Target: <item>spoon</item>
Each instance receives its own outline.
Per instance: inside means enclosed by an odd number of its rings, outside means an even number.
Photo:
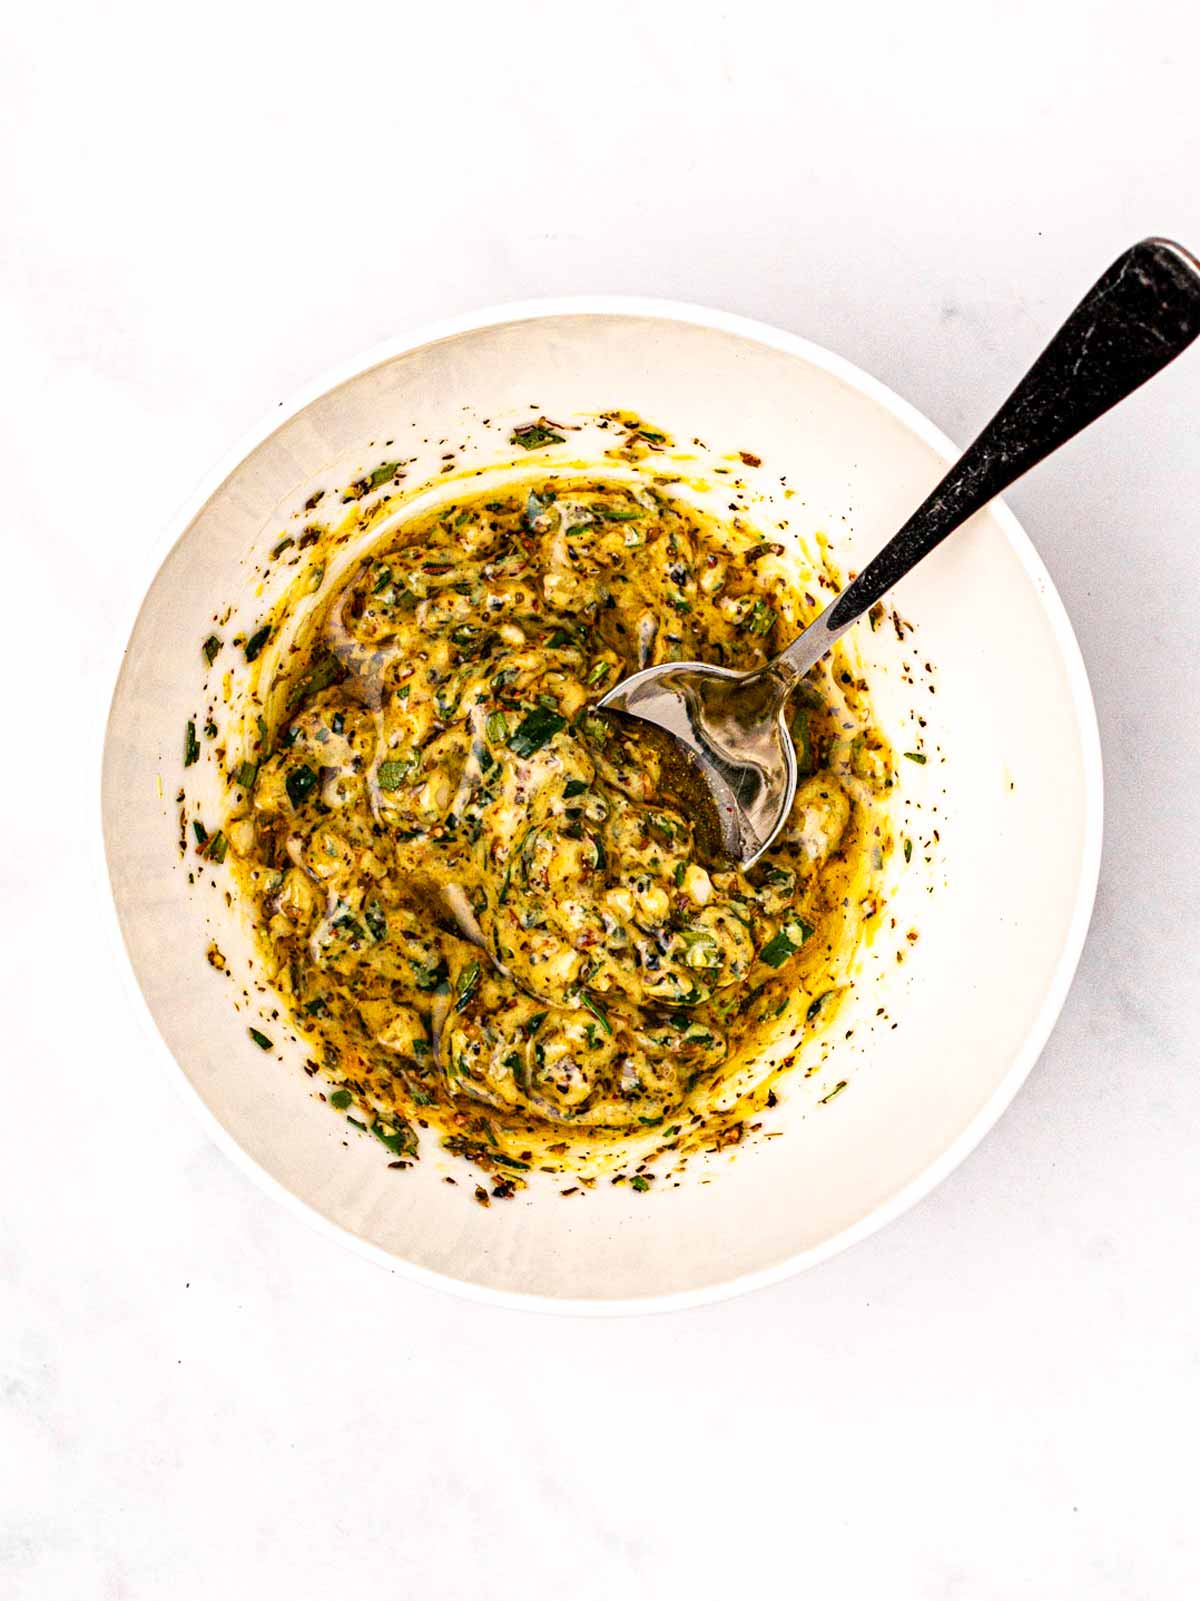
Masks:
[[[785,714],[791,691],[861,616],[967,518],[1179,355],[1200,334],[1200,263],[1179,244],[1153,237],[1129,248],[1094,285],[990,422],[893,538],[847,588],[781,653],[760,669],[743,673],[694,661],[651,666],[622,680],[598,702],[598,708],[624,714],[664,731],[685,758],[687,804],[697,817],[698,841],[706,836],[711,854],[748,868],[770,846],[787,819],[797,788],[797,761]]]

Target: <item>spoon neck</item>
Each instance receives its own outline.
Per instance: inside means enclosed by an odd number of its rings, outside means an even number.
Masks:
[[[761,670],[761,675],[773,684],[781,702],[789,696],[797,684],[832,648],[834,644],[851,626],[854,617],[840,624],[835,624],[833,617],[835,602],[827,607],[781,652]]]

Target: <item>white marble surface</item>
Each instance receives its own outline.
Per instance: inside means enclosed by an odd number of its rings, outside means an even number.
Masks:
[[[261,411],[318,370],[412,321],[503,298],[601,288],[692,298],[773,320],[845,352],[963,438],[1111,255],[1148,231],[1200,242],[1194,78],[1200,26],[1185,0],[831,6],[574,4],[277,6],[246,0],[201,8],[48,4],[8,12],[0,51],[4,626],[3,944],[6,1108],[0,1140],[0,1596],[18,1601],[207,1601],[211,1597],[711,1596],[723,1593],[909,1598],[1166,1598],[1196,1593],[1195,1440],[1200,1382],[1196,1269],[1200,1158],[1197,645],[1200,353],[1181,363],[1012,496],[1068,602],[1094,680],[1107,758],[1108,845],[1093,932],[1061,1024],[1018,1101],[967,1165],[901,1223],[806,1278],[715,1309],[614,1325],[485,1310],[411,1286],[314,1235],[264,1196],[213,1148],[129,1020],[94,864],[99,733],[127,622],[160,552],[163,513]]]

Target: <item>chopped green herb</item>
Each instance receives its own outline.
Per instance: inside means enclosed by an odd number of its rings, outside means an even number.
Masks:
[[[646,514],[645,508],[635,504],[610,505],[604,504],[600,509],[603,516],[606,520],[614,522],[626,522],[643,518]]]
[[[385,1126],[377,1121],[371,1125],[370,1132],[386,1146],[398,1157],[411,1156],[416,1155],[417,1141],[413,1128],[402,1120],[398,1120],[398,1124],[394,1132],[388,1132]]]
[[[581,990],[577,992],[580,1001],[584,1007],[598,1022],[606,1034],[612,1036],[613,1030],[605,1009],[585,991]]]
[[[589,786],[587,782],[580,779],[573,778],[567,780],[563,792],[564,799],[571,799],[587,792]]]
[[[906,758],[920,765],[925,765],[927,761],[926,755],[922,753],[908,751],[903,753]]]
[[[588,675],[586,682],[589,687],[595,687],[602,683],[612,670],[612,664],[604,660],[600,660],[595,663]]]
[[[380,942],[386,939],[388,931],[388,925],[386,915],[378,900],[373,899],[365,904],[363,916],[368,930],[375,941]]]
[[[275,561],[287,549],[295,543],[294,537],[288,536],[281,540],[271,551],[271,559]]]
[[[478,961],[472,961],[462,971],[457,982],[455,991],[456,997],[455,1010],[461,1012],[472,998],[480,983],[481,973]]]
[[[815,769],[813,742],[808,714],[803,708],[795,708],[792,719],[792,733],[796,753],[797,773],[799,777],[810,777]]]
[[[488,715],[485,724],[485,731],[487,739],[493,743],[502,743],[508,738],[508,724],[505,715],[502,711],[494,711]]]
[[[269,624],[262,627],[247,639],[244,648],[245,659],[249,662],[255,661],[270,638],[272,630]]]
[[[847,1081],[843,1080],[838,1082],[828,1094],[820,1098],[819,1104],[828,1104],[842,1092],[847,1086]]]
[[[333,652],[325,652],[314,665],[309,673],[293,687],[288,696],[288,710],[292,709],[321,691],[342,680],[347,676],[347,671]]]
[[[210,860],[219,865],[223,862],[226,856],[228,845],[226,838],[222,831],[218,830],[211,838],[207,847],[207,855]]]
[[[903,849],[906,863],[911,861],[913,849],[913,843],[911,838],[905,838]]]
[[[776,619],[776,612],[761,599],[757,599],[750,611],[744,625],[750,633],[763,637],[768,634]]]
[[[248,1032],[250,1037],[259,1048],[265,1051],[269,1050],[273,1048],[273,1042],[270,1037],[253,1027],[249,1027]]]
[[[448,968],[444,960],[440,958],[435,962],[427,965],[413,964],[414,983],[419,990],[425,993],[436,993],[445,985],[448,978]]]
[[[289,773],[285,781],[285,788],[291,804],[298,809],[318,784],[318,775],[306,764],[300,764]]]
[[[184,747],[184,764],[185,768],[197,762],[200,755],[200,748],[196,734],[196,726],[194,720],[188,720],[186,724]]]
[[[383,463],[376,467],[367,477],[365,481],[368,491],[373,490],[394,477],[403,463],[397,461]]]
[[[813,928],[802,920],[793,920],[784,925],[763,948],[760,954],[760,959],[773,968],[778,968],[806,942],[813,932]]]
[[[211,666],[222,648],[223,642],[215,635],[210,635],[205,639],[202,649],[208,665]]]
[[[635,1174],[630,1181],[632,1188],[636,1191],[644,1193],[648,1191],[651,1187],[648,1179],[644,1176],[639,1174]]]
[[[346,1110],[353,1102],[353,1093],[347,1089],[342,1088],[331,1093],[328,1097],[329,1104],[339,1110]]]
[[[548,741],[566,727],[567,719],[558,713],[539,706],[527,715],[508,739],[509,748],[519,757],[530,757],[543,747]]]
[[[400,788],[405,779],[412,770],[415,764],[412,758],[402,758],[382,762],[377,769],[377,782],[380,788],[387,791],[394,791]]]
[[[540,497],[531,489],[526,502],[525,517],[526,524],[530,530],[535,532],[542,531],[539,527],[539,522],[549,510],[553,504],[553,496]]]
[[[256,780],[258,769],[258,764],[250,761],[244,761],[240,764],[237,774],[237,783],[247,790],[252,789]]]
[[[545,444],[564,442],[565,436],[546,423],[545,418],[536,422],[532,422],[516,427],[510,436],[509,442],[531,451]]]
[[[834,994],[834,990],[829,990],[814,999],[807,1009],[806,1018],[810,1022],[814,1020]]]

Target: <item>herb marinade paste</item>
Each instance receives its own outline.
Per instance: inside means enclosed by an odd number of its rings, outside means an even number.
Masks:
[[[339,1107],[356,1109],[398,1156],[416,1155],[415,1123],[435,1126],[451,1149],[508,1152],[510,1167],[586,1140],[657,1130],[677,1137],[722,1105],[719,1089],[797,992],[811,1016],[847,982],[848,963],[876,903],[871,885],[890,843],[877,802],[892,783],[891,755],[868,721],[864,685],[839,653],[814,676],[794,719],[802,779],[781,839],[750,872],[709,870],[695,857],[691,822],[666,787],[653,748],[591,705],[627,672],[658,661],[700,659],[746,670],[762,664],[818,609],[815,596],[798,592],[781,546],[706,516],[650,486],[582,478],[544,480],[518,493],[475,495],[416,518],[359,564],[324,602],[288,665],[287,713],[272,735],[262,729],[226,831],[275,985],[288,1002]]]

